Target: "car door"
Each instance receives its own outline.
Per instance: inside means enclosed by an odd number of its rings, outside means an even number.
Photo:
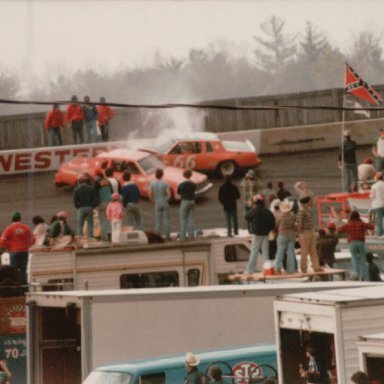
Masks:
[[[185,168],[196,169],[196,162],[199,161],[199,157],[202,151],[201,143],[198,141],[180,141],[171,149],[167,155],[166,160],[167,165],[168,165],[180,168]]]

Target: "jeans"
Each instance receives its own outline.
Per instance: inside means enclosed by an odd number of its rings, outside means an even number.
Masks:
[[[58,142],[58,145],[62,145],[63,144],[62,139],[61,128],[59,127],[57,128],[49,128],[49,145],[52,146],[56,146],[56,138]]]
[[[107,142],[109,138],[109,123],[107,123],[103,125],[100,125],[100,129],[101,133],[102,141]]]
[[[294,273],[296,268],[295,255],[295,235],[290,236],[278,235],[277,240],[277,255],[275,260],[274,265],[275,270],[280,271],[282,267],[282,263],[284,256],[285,252],[287,252],[287,256],[286,271],[289,273]]]
[[[232,234],[232,228],[234,233],[236,236],[238,233],[238,226],[237,215],[237,211],[236,209],[232,209],[230,210],[224,210],[225,216],[226,217],[227,231],[228,236],[231,236]]]
[[[352,190],[352,186],[357,191],[358,179],[357,164],[344,164],[344,191],[349,192],[353,191]],[[352,183],[353,180],[353,185]]]
[[[86,126],[87,139],[87,143],[94,143],[97,141],[96,138],[96,121],[94,120],[90,120],[92,121],[87,121],[85,122]]]
[[[112,243],[118,243],[120,240],[121,235],[122,231],[122,220],[120,219],[112,219],[111,222],[111,239]]]
[[[254,273],[256,270],[257,260],[260,249],[261,249],[264,260],[269,260],[269,246],[268,235],[264,236],[254,235],[252,235],[252,239],[251,250],[247,268],[247,272],[250,273]]]
[[[381,236],[384,234],[383,225],[384,207],[379,207],[381,208],[375,208],[376,220],[377,236]]]
[[[73,144],[77,144],[79,140],[79,143],[83,143],[84,142],[83,131],[83,122],[81,121],[72,121],[71,125],[72,131]]]
[[[137,204],[133,203],[128,203],[126,207],[126,212],[127,224],[135,229],[143,230],[142,220],[139,208]]]
[[[169,206],[168,202],[155,202],[154,214],[155,216],[155,232],[160,235],[161,235],[161,230],[162,224],[164,224],[166,240],[170,240],[170,217]]]
[[[80,237],[81,236],[83,235],[83,227],[85,219],[87,220],[87,233],[88,237],[93,237],[93,208],[91,207],[79,207],[77,213],[77,233]]]
[[[110,223],[106,215],[106,207],[108,203],[101,203],[98,207],[98,213],[100,229],[100,237],[102,241],[108,241],[108,234],[111,230]]]
[[[316,233],[312,230],[304,230],[299,233],[300,250],[301,252],[300,266],[301,272],[306,273],[307,271],[307,263],[308,253],[310,256],[313,270],[316,271],[320,268],[319,261],[316,246]]]
[[[28,256],[28,252],[9,252],[10,256],[10,265],[15,268],[19,270],[20,272],[21,281],[22,285],[26,285],[27,283],[27,272]]]
[[[179,214],[180,212],[180,240],[185,240],[186,236],[186,232],[188,232],[188,236],[189,240],[194,240],[194,227],[195,219],[194,221],[195,211],[195,200],[181,200]]]
[[[384,157],[377,157],[376,160],[376,169],[379,173],[380,172],[384,171]]]
[[[369,277],[367,265],[366,261],[365,248],[365,243],[362,241],[351,241],[349,244],[349,249],[351,254],[352,262],[352,269],[354,273],[358,276],[360,280],[369,281]]]

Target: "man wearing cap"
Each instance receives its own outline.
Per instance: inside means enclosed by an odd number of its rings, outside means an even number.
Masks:
[[[108,141],[109,137],[109,123],[113,116],[113,112],[111,108],[107,105],[106,106],[106,101],[105,97],[100,97],[100,104],[97,105],[98,117],[98,122],[100,130],[101,136],[101,140],[105,142]]]
[[[357,145],[355,141],[351,140],[351,136],[349,131],[345,130],[343,134],[344,136],[344,141],[342,151],[340,152],[338,161],[339,165],[342,169],[344,181],[344,191],[347,192],[357,191],[358,175],[357,168],[356,153]]]
[[[383,236],[384,232],[383,228],[384,206],[384,189],[383,172],[377,172],[375,176],[376,182],[372,185],[370,194],[371,200],[371,208],[375,211],[376,221],[376,232],[377,236]]]
[[[262,195],[256,195],[254,198],[254,207],[246,214],[246,218],[248,225],[248,229],[252,236],[252,241],[251,250],[246,273],[251,274],[256,271],[257,259],[260,248],[264,261],[269,260],[269,244],[268,235],[275,227],[275,218],[272,212],[265,207],[264,199]]]
[[[96,106],[91,104],[91,101],[89,96],[85,96],[84,98],[84,102],[83,109],[86,128],[87,136],[87,143],[92,143],[96,142],[96,124],[98,117],[98,112]]]
[[[184,384],[204,384],[207,382],[206,378],[202,373],[198,371],[197,366],[199,365],[200,361],[200,357],[190,352],[187,352],[185,356],[185,364],[187,372],[187,375],[184,381]]]
[[[67,222],[67,214],[65,211],[61,211],[56,214],[57,220],[53,222],[50,226],[48,230],[48,234],[50,245],[55,245],[59,244],[63,246],[70,243],[74,236],[74,232],[70,227]]]
[[[379,132],[378,138],[377,138],[372,147],[372,152],[376,159],[376,170],[379,172],[384,171],[384,128],[381,128]]]
[[[293,201],[284,200],[280,203],[279,208],[281,214],[276,221],[276,225],[278,234],[277,241],[277,253],[274,265],[275,272],[278,274],[282,268],[282,263],[285,253],[287,253],[286,273],[294,273],[296,269],[295,243],[296,237],[295,233],[296,225],[296,216],[291,212],[294,204]]]
[[[16,268],[20,271],[21,281],[23,285],[27,285],[27,274],[28,252],[29,248],[33,243],[33,233],[29,226],[26,225],[21,222],[21,215],[18,211],[12,214],[12,223],[5,228],[1,236],[0,242],[3,247],[7,249],[10,255],[10,265]]]
[[[74,204],[77,210],[77,235],[82,237],[83,233],[83,227],[85,219],[87,219],[87,229],[88,237],[93,237],[93,208],[96,208],[97,201],[95,193],[94,188],[87,183],[87,179],[85,175],[81,175],[78,180],[79,184],[74,190],[73,194],[73,198]]]
[[[71,127],[72,132],[73,144],[82,143],[84,142],[83,133],[83,128],[84,114],[83,109],[79,103],[76,95],[73,95],[71,98],[72,103],[67,106],[66,115],[66,122],[68,127]]]
[[[258,192],[261,187],[259,180],[258,181],[256,177],[256,173],[253,169],[249,169],[246,174],[244,178],[242,179],[240,183],[240,187],[242,188],[242,195],[244,199],[245,216],[253,207],[253,198]]]
[[[319,272],[323,270],[319,264],[319,260],[316,248],[316,234],[314,230],[312,214],[312,210],[310,204],[311,198],[308,196],[300,199],[300,208],[297,215],[296,219],[296,223],[299,239],[301,253],[300,266],[301,272],[306,273],[307,271],[307,263],[308,253],[310,256],[312,265],[312,269],[316,272]]]

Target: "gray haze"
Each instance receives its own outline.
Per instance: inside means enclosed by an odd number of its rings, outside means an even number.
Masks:
[[[348,61],[365,80],[373,84],[384,83],[383,43],[381,26],[384,2],[378,0],[364,1],[299,0],[219,1],[31,1],[1,1],[0,12],[8,18],[0,25],[3,53],[0,63],[0,98],[50,100],[68,100],[72,94],[89,95],[95,101],[102,95],[111,101],[135,104],[145,103],[192,102],[216,99],[276,94],[342,87],[344,79],[344,62]],[[0,105],[1,114],[21,112],[32,109],[20,106],[9,108]],[[32,110],[48,110],[43,107],[37,107]]]

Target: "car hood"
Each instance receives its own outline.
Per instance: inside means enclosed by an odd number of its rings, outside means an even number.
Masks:
[[[185,181],[185,179],[183,175],[184,169],[169,166],[164,168],[164,173],[163,180],[170,182],[176,183],[178,184],[184,181]],[[193,171],[190,180],[195,183],[198,184],[206,180],[207,176],[201,173]]]

